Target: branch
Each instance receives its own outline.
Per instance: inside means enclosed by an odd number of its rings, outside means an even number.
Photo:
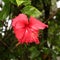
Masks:
[[[48,22],[49,20],[55,16],[57,12],[54,12],[53,14],[49,16],[49,17],[44,23]]]
[[[4,46],[8,47],[7,44],[0,39],[0,41]]]

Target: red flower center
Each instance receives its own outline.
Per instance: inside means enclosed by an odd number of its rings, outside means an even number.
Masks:
[[[30,24],[25,24],[25,27],[28,27],[29,25]]]

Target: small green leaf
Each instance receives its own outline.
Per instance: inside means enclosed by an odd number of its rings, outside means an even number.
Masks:
[[[30,16],[37,17],[39,17],[42,13],[36,8],[32,6],[28,6],[24,7],[21,11],[21,12],[26,14]]]
[[[16,0],[17,5],[20,6],[23,2],[24,4],[24,0]]]
[[[44,47],[43,50],[44,53],[48,55],[50,51],[49,48]]]

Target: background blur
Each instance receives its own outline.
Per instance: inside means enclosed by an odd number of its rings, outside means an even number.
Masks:
[[[0,60],[58,60],[56,59],[60,60],[59,58],[60,54],[60,0],[0,0]],[[26,44],[21,45],[17,46],[18,41],[17,40],[13,32],[11,24],[12,22],[12,18],[18,15],[19,13],[23,13],[28,15],[29,16],[35,16],[33,17],[37,18],[49,26],[49,27],[43,30],[42,32],[42,29],[39,33],[39,37],[38,37],[40,41],[40,44],[38,45],[34,44],[34,43],[26,45]]]

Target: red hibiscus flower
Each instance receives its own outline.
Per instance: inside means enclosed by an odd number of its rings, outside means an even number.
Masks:
[[[12,24],[13,29],[16,37],[18,40],[20,44],[26,43],[26,44],[34,42],[37,44],[39,44],[38,33],[39,29],[43,29],[42,30],[47,27],[48,27],[48,26],[35,18],[31,16],[29,20],[28,21],[28,17],[24,14],[19,14],[18,16],[13,19]]]

